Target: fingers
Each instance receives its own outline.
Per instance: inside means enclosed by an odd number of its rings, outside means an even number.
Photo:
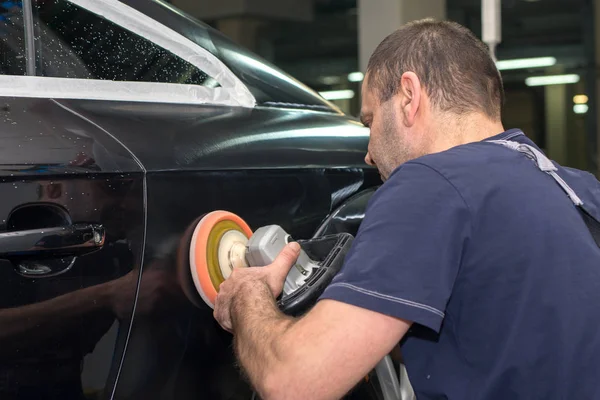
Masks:
[[[219,292],[216,299],[213,314],[213,316],[217,321],[222,328],[228,332],[233,333],[233,329],[230,311],[230,307],[231,301],[230,296],[224,295]]]
[[[221,327],[223,329],[230,333],[233,333],[231,318],[228,312],[224,311],[224,307],[215,307],[215,309],[213,315]]]

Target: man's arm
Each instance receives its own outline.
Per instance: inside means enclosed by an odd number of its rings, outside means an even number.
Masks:
[[[294,262],[292,247],[286,248],[274,263],[266,267],[238,269],[222,284],[215,305],[215,317],[224,329],[234,333],[238,357],[257,390],[265,399],[319,399],[340,398],[377,364],[403,338],[412,322],[439,332],[471,232],[471,212],[461,193],[444,175],[427,165],[413,162],[404,164],[373,196],[344,265],[320,297],[321,301],[301,319],[286,318],[277,309],[273,298],[279,294],[286,275]]]
[[[355,386],[404,336],[412,323],[407,321],[333,300],[321,300],[307,315],[298,319],[290,318],[279,311],[268,286],[261,282],[250,282],[239,289],[244,292],[235,297],[232,307],[232,320],[235,332],[234,342],[237,355],[247,375],[263,399],[339,399]]]

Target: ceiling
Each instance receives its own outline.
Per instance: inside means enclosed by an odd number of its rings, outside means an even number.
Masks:
[[[344,75],[358,69],[357,16],[356,0],[313,0],[315,16],[313,22],[268,21],[261,30],[259,44],[255,51],[306,83],[316,88],[325,88],[322,77]],[[587,64],[585,55],[593,54],[593,44],[591,0],[502,0],[502,42],[496,51],[499,59],[540,56],[555,56],[562,67],[567,71],[584,69]],[[481,32],[481,0],[447,0],[447,17],[468,27],[479,37]],[[533,72],[520,70],[503,72],[505,81],[521,81],[524,75]]]

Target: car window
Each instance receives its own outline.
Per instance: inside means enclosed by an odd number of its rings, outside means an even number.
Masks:
[[[25,46],[22,5],[21,1],[4,1],[0,3],[0,74],[5,75],[26,75],[26,70]]]
[[[200,69],[152,42],[104,18],[66,0],[34,0],[33,6],[36,58],[36,75],[48,77],[91,79],[118,81],[190,84],[211,87],[220,86],[213,78]]]

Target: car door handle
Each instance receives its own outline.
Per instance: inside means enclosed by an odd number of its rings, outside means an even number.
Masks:
[[[94,224],[75,224],[68,226],[34,229],[0,233],[0,259],[51,259],[84,255],[101,249],[105,242],[105,230],[102,225]]]

